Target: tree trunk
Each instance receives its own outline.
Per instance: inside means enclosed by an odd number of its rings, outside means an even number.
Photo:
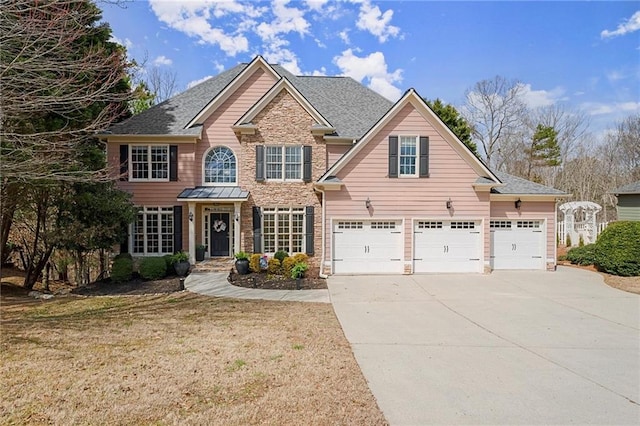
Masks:
[[[3,182],[1,193],[2,202],[0,204],[1,217],[0,228],[0,264],[4,264],[7,260],[11,252],[7,246],[15,212],[18,204],[18,186],[14,183]]]

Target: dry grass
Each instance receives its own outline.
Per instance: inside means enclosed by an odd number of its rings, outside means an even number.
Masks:
[[[602,273],[605,283],[610,286],[621,290],[637,294],[640,294],[640,276],[630,277],[623,277]]]
[[[0,424],[275,424],[386,424],[358,367],[330,305],[217,299],[185,293],[171,295],[85,298],[69,297],[35,303],[3,298],[0,370],[2,377],[0,396]]]

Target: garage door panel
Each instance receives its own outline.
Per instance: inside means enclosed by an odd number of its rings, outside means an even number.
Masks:
[[[417,221],[414,225],[414,272],[418,273],[439,272],[480,272],[480,260],[481,246],[480,221]]]

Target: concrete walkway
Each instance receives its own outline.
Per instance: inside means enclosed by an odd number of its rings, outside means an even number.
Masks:
[[[252,289],[234,286],[227,281],[228,272],[193,272],[185,280],[185,289],[191,292],[209,296],[245,299],[253,299],[279,301],[313,302],[318,303],[330,303],[329,293],[327,289],[307,290],[274,290]]]
[[[329,277],[328,284],[334,309],[365,377],[385,416],[391,425],[468,424],[514,425],[519,424],[596,424],[605,425],[640,424],[640,296],[607,287],[599,274],[571,268],[559,268],[557,272],[497,271],[489,275],[340,276]]]

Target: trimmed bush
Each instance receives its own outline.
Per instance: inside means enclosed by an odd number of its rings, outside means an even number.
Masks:
[[[595,254],[595,265],[601,271],[620,276],[640,276],[640,222],[621,221],[612,223],[604,230],[597,240]]]
[[[294,259],[296,264],[299,263],[308,263],[308,255],[304,253],[299,253],[295,255],[294,254],[293,259]]]
[[[175,275],[175,270],[173,266],[174,264],[173,259],[173,255],[164,255],[163,258],[165,260],[166,268],[166,274],[169,275]]]
[[[268,260],[268,267],[267,269],[268,273],[277,275],[282,273],[281,262],[275,257]]]
[[[140,266],[140,273],[141,277],[147,280],[153,280],[163,278],[167,275],[167,268],[165,259],[162,257],[146,257],[142,259]]]
[[[595,254],[596,244],[590,244],[572,248],[567,252],[566,259],[570,261],[572,264],[585,265],[591,265],[595,263]]]
[[[280,262],[281,264],[285,258],[289,257],[289,255],[287,252],[280,250],[281,251],[277,251],[274,255],[274,258],[278,259]]]
[[[120,253],[114,257],[114,261],[118,259],[122,259],[122,258],[126,259],[133,260],[133,258],[131,254],[129,253]]]
[[[126,257],[122,257],[118,258],[114,259],[111,271],[111,280],[116,283],[119,283],[131,280],[133,273],[133,260]]]
[[[584,238],[582,234],[580,234],[579,237],[579,242],[578,246],[581,247],[583,247],[585,245]]]
[[[250,256],[249,263],[249,267],[251,271],[255,273],[259,273],[261,271],[260,264],[260,260],[262,256],[260,253],[255,253]]]
[[[295,257],[286,257],[282,263],[282,265],[283,275],[289,277],[287,276],[291,276],[291,274],[292,270],[296,263]]]
[[[572,243],[571,238],[569,234],[566,235],[565,243],[566,247],[571,247],[572,245]]]

